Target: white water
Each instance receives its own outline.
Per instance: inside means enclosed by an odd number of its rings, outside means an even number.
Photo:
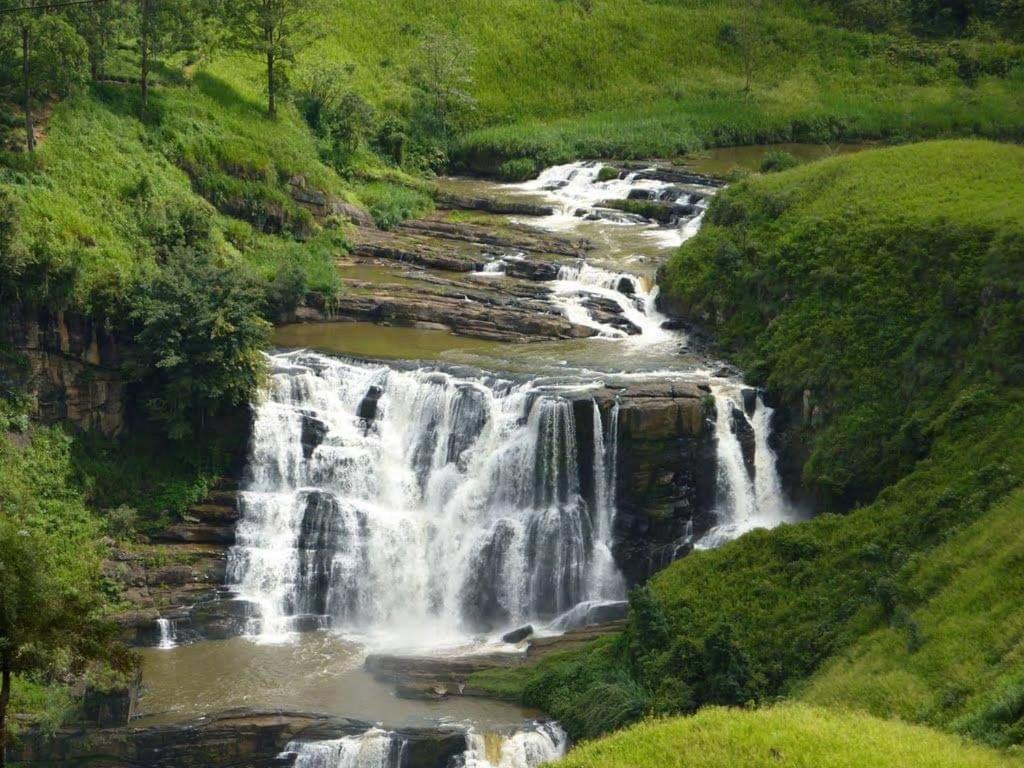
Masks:
[[[543,723],[508,734],[489,733],[480,734],[471,729],[466,732],[467,748],[458,764],[464,768],[538,768],[542,764],[560,759],[567,749],[566,733],[556,723]],[[310,742],[295,741],[288,744],[281,758],[296,754],[294,768],[401,768],[408,742],[399,734],[374,728],[362,734],[328,741]]]
[[[170,620],[163,618],[158,618],[157,623],[160,633],[160,638],[158,648],[162,650],[168,650],[177,647],[177,644],[174,632],[173,624]]]
[[[665,249],[675,248],[698,232],[709,197],[715,193],[714,189],[702,188],[695,194],[680,190],[678,185],[654,180],[637,178],[637,173],[603,182],[597,179],[603,164],[596,162],[578,162],[546,169],[536,180],[505,187],[513,192],[533,195],[542,194],[555,208],[554,215],[531,220],[530,224],[557,232],[579,231],[585,234],[584,226],[608,229],[622,228],[639,229],[656,245]],[[635,274],[607,269],[582,260],[578,265],[562,268],[559,278],[553,285],[554,300],[569,320],[579,325],[597,330],[600,338],[626,340],[633,347],[647,347],[677,342],[681,335],[661,328],[667,318],[656,310],[657,288]],[[660,226],[636,216],[603,208],[602,203],[611,200],[625,200],[637,189],[656,196],[679,197],[678,202],[685,203],[692,199],[697,213],[682,217],[674,226]],[[613,301],[620,307],[623,316],[639,329],[639,334],[630,334],[621,329],[595,319],[583,303],[592,296]],[[630,281],[636,290],[633,296],[625,295],[617,289],[623,280]],[[596,221],[591,218],[598,215],[602,218]]]
[[[558,390],[491,379],[462,379],[429,370],[404,371],[299,352],[273,357],[273,387],[257,409],[250,465],[251,478],[241,496],[242,517],[229,559],[229,581],[260,609],[252,630],[272,639],[286,637],[295,616],[323,616],[339,631],[392,635],[432,645],[462,640],[468,633],[497,630],[558,615],[584,600],[618,598],[622,588],[610,556],[614,499],[588,504],[581,495],[573,403]],[[368,424],[358,418],[360,404],[371,387],[381,388],[378,419]],[[302,440],[304,423],[325,432],[323,442],[304,454]],[[603,435],[594,464],[607,467]]]
[[[478,734],[471,730],[467,735],[468,749],[464,756],[465,768],[536,768],[543,764],[555,761],[564,756],[567,748],[567,735],[556,723],[543,723],[530,729],[520,730],[509,736],[493,734]]]
[[[777,457],[769,444],[772,410],[766,406],[758,392],[753,414],[748,422],[753,431],[754,449],[754,472],[752,478],[744,461],[741,442],[732,425],[732,413],[738,411],[741,419],[746,419],[741,403],[734,391],[720,387],[714,391],[716,406],[715,434],[717,445],[718,477],[715,512],[718,524],[697,543],[697,548],[712,548],[754,529],[771,528],[794,520],[794,512],[786,500],[781,485],[777,469]]]

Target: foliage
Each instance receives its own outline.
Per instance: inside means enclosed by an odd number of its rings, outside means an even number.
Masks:
[[[753,377],[795,404],[808,392],[816,416],[809,435],[811,452],[803,480],[838,507],[869,499],[880,489],[907,473],[928,450],[937,430],[931,423],[967,383],[1024,384],[1024,349],[1017,328],[1024,319],[1020,264],[1024,262],[1024,150],[981,142],[940,142],[837,158],[776,175],[748,179],[725,192],[711,206],[703,232],[681,250],[664,273],[663,288],[683,312],[713,327],[723,348],[735,354]]]
[[[382,182],[366,184],[358,189],[358,195],[369,210],[378,226],[383,229],[390,229],[405,220],[421,216],[432,210],[433,204],[429,196],[422,192],[403,186]]]
[[[774,150],[767,153],[762,160],[760,168],[761,172],[768,173],[783,171],[797,166],[799,162],[793,155],[787,152],[778,150]]]
[[[410,66],[409,75],[413,93],[414,116],[424,134],[440,136],[443,145],[447,148],[452,138],[465,129],[476,106],[476,100],[471,91],[473,84],[471,64],[474,52],[466,41],[444,29],[430,29],[421,42]]]
[[[89,662],[96,661],[112,665],[115,670],[128,670],[133,662],[130,654],[117,640],[117,627],[104,620],[97,521],[88,511],[74,481],[67,438],[57,430],[39,430],[24,448],[16,446],[9,438],[0,435],[0,464],[4,465],[5,481],[0,487],[0,703],[0,756],[7,736],[5,717],[14,674],[50,681],[83,672]]]
[[[184,439],[196,434],[206,419],[216,416],[225,406],[239,406],[250,400],[263,380],[264,362],[261,350],[268,340],[269,325],[258,316],[264,300],[263,290],[251,275],[237,265],[221,263],[203,247],[181,247],[171,252],[166,267],[136,288],[129,320],[135,328],[136,354],[127,369],[141,388],[150,417],[165,424],[171,438]]]
[[[314,0],[232,0],[223,4],[224,19],[228,32],[228,40],[237,49],[260,57],[265,64],[268,114],[276,117],[278,96],[287,90],[287,74],[280,69],[282,64],[294,61],[301,43],[301,36],[313,17]]]
[[[529,158],[518,158],[503,162],[498,171],[498,177],[504,181],[513,182],[520,182],[535,178],[539,170],[535,161]]]
[[[606,739],[584,744],[571,752],[561,764],[571,768],[609,768],[628,765],[634,768],[734,768],[738,766],[753,768],[802,768],[809,765],[815,768],[1009,768],[1018,762],[1013,758],[922,727],[880,720],[863,714],[845,713],[792,704],[751,711],[710,708],[691,717],[648,721]]]

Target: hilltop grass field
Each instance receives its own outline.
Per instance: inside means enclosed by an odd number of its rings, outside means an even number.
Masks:
[[[1001,754],[925,728],[886,721],[859,714],[836,712],[800,705],[784,705],[754,711],[707,709],[692,717],[649,721],[597,742],[584,743],[559,764],[571,768],[725,768],[941,768],[1011,768],[1020,762]]]

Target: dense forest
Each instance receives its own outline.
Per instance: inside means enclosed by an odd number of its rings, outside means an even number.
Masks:
[[[438,177],[460,174],[512,183],[531,180],[549,166],[596,158],[611,164],[660,158],[682,167],[708,149],[765,144],[854,145],[865,150],[804,164],[788,152],[770,152],[759,172],[735,170],[709,204],[701,229],[659,269],[660,304],[799,424],[786,433],[801,459],[795,479],[811,519],[690,553],[629,593],[630,613],[621,631],[530,665],[477,672],[471,684],[482,692],[544,711],[584,745],[566,765],[654,765],[665,751],[689,745],[678,765],[762,765],[778,749],[780,765],[1014,765],[1024,740],[1024,691],[1019,612],[1024,414],[1024,5],[1014,0],[749,0],[476,0],[346,0],[99,0],[75,3],[11,0],[0,11],[0,763],[9,733],[55,732],[82,707],[82,690],[123,688],[140,667],[113,618],[131,603],[109,567],[111,555],[179,522],[232,471],[246,442],[243,414],[266,384],[272,330],[303,307],[329,308],[351,289],[336,265],[354,252],[354,224],[391,232],[440,208]],[[32,386],[39,369],[25,354],[25,318],[45,317],[93,329],[88,356],[116,347],[126,406],[123,428],[107,431],[48,417]]]

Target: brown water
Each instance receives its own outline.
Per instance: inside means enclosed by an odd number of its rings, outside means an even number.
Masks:
[[[143,694],[140,701],[141,726],[178,722],[237,707],[317,712],[396,727],[445,723],[471,723],[482,729],[516,725],[536,718],[539,713],[507,703],[484,699],[454,696],[442,702],[397,699],[391,686],[381,684],[363,670],[363,652],[359,646],[324,631],[298,635],[294,641],[284,644],[262,644],[246,638],[202,642],[167,650],[143,649]]]
[[[683,164],[700,173],[722,178],[737,170],[755,172],[760,170],[761,163],[766,154],[775,151],[784,151],[792,155],[803,163],[819,160],[838,155],[850,154],[871,148],[876,145],[863,143],[842,143],[826,145],[821,144],[791,143],[714,148],[688,155],[684,158]]]
[[[575,376],[590,372],[610,374],[630,374],[656,371],[698,369],[707,365],[704,361],[681,353],[677,343],[654,346],[635,344],[630,340],[590,339],[514,344],[461,337],[444,330],[380,326],[369,323],[310,323],[284,326],[275,329],[271,343],[280,348],[303,348],[329,354],[384,360],[409,360],[467,366],[482,370],[545,376]]]

